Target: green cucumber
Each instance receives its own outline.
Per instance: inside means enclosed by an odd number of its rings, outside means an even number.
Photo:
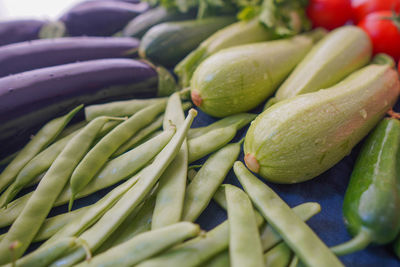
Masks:
[[[266,41],[274,39],[272,33],[267,30],[265,26],[260,23],[258,17],[249,21],[241,21],[230,25],[218,31],[205,40],[194,50],[179,63],[175,68],[175,72],[179,78],[179,83],[184,88],[190,86],[190,81],[196,68],[208,57],[223,49],[240,45]]]
[[[129,22],[125,27],[122,32],[123,36],[140,38],[152,27],[163,22],[184,20],[185,19],[189,19],[195,15],[191,13],[181,13],[174,9],[168,9],[164,7],[160,6],[139,15]]]
[[[351,152],[352,148],[375,126],[389,109],[395,104],[400,92],[400,84],[397,72],[388,65],[380,65],[372,64],[357,71],[338,84],[327,89],[294,97],[280,102],[267,109],[254,120],[247,133],[244,145],[245,161],[248,168],[270,181],[280,183],[296,183],[311,179],[327,170]]]
[[[343,213],[347,229],[354,238],[347,242],[331,248],[338,255],[345,255],[365,248],[368,244],[373,243],[382,245],[390,242],[394,240],[400,230],[400,122],[396,119],[390,118],[386,118],[378,124],[378,125],[369,136],[364,144],[358,157],[344,198],[343,209]]]
[[[191,81],[191,94],[192,100],[196,106],[209,115],[217,117],[222,117],[248,111],[254,108],[263,102],[268,96],[272,95],[279,85],[308,52],[312,48],[315,35],[320,33],[315,31],[313,36],[302,35],[287,39],[243,45],[225,49],[211,56],[201,63],[195,72]]]
[[[170,68],[175,65],[183,58],[194,49],[205,39],[218,30],[234,22],[236,20],[232,17],[213,17],[199,20],[190,20],[178,22],[168,22],[159,24],[151,28],[143,37],[139,49],[139,55],[143,58],[147,58],[154,62]]]
[[[372,45],[368,36],[363,30],[358,27],[352,26],[343,26],[331,32],[319,42],[313,48],[294,70],[278,89],[275,96],[271,101],[276,102],[302,94],[316,91],[320,89],[329,87],[334,85],[356,70],[364,66],[370,61],[372,53]],[[268,106],[272,103],[269,101]]]

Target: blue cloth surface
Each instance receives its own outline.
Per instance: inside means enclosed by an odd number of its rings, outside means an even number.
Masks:
[[[318,202],[321,206],[321,212],[313,217],[307,222],[310,226],[323,241],[329,246],[337,245],[350,239],[352,237],[347,233],[342,216],[342,207],[343,199],[353,166],[359,150],[362,144],[362,142],[355,147],[351,153],[336,165],[321,175],[309,181],[298,184],[288,185],[279,185],[263,181],[267,184],[285,201],[292,207],[307,202]],[[391,245],[384,246],[370,246],[365,250],[349,255],[340,258],[344,265],[350,267],[371,267],[375,266],[384,267],[400,266],[400,261],[393,252]],[[212,201],[206,209],[198,219],[197,222],[203,230],[209,230],[226,220],[226,212]],[[112,189],[108,188],[100,191],[85,198],[75,201],[74,208],[75,209],[94,203]],[[200,111],[194,122],[192,127],[198,127],[207,125],[217,120]],[[240,186],[240,184],[231,169],[224,182]],[[67,211],[67,204],[52,210],[49,216],[53,216]],[[246,127],[240,131],[232,142],[236,142],[244,137],[248,127]],[[35,243],[29,248],[28,252],[33,250],[38,247],[41,243]],[[0,234],[6,232],[7,228],[0,229]],[[243,162],[243,151],[238,158]],[[252,111],[257,113],[261,111],[261,107]],[[396,110],[400,109],[400,101],[397,105]],[[200,163],[205,159],[197,161]]]

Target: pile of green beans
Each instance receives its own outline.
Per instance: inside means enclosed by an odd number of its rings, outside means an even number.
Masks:
[[[230,143],[239,130],[251,122],[257,115],[244,113],[227,117],[205,127],[189,129],[197,113],[192,108],[185,119],[185,111],[192,105],[181,101],[181,93],[174,93],[168,98],[122,101],[85,107],[86,121],[64,128],[81,107],[75,109],[68,114],[49,123],[36,135],[44,137],[34,139],[16,155],[2,175],[6,177],[0,198],[0,227],[12,224],[8,233],[0,236],[0,263],[9,266],[126,266],[184,266],[280,266],[297,265],[298,260],[313,267],[317,264],[341,266],[339,261],[324,247],[304,222],[321,210],[317,203],[305,203],[290,210],[276,195],[248,173],[244,166],[237,163],[243,140],[236,143]],[[203,231],[194,223],[213,199],[227,211],[227,220],[208,232]],[[74,200],[121,182],[94,204],[46,219],[52,207],[69,203],[70,210]],[[232,185],[223,183],[232,167],[245,190]],[[306,241],[315,246],[323,254],[309,261],[310,247],[298,248]],[[21,190],[35,183],[39,183],[37,189],[19,198],[13,199]],[[46,241],[35,251],[22,257],[31,242]],[[299,229],[290,234],[282,219],[287,219]],[[266,204],[259,194],[263,193],[275,201],[276,208]],[[210,154],[202,165],[188,165]],[[299,231],[306,232],[307,240],[299,240]],[[199,167],[199,171],[194,171],[193,167]]]

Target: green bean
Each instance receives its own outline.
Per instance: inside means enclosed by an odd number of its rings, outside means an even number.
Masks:
[[[152,216],[155,204],[156,195],[155,194],[150,197],[136,209],[132,212],[118,228],[112,234],[101,246],[95,253],[100,253],[105,251],[130,239],[138,234],[148,231],[151,229]]]
[[[175,224],[151,231],[143,233],[103,253],[96,256],[88,262],[81,263],[77,266],[122,266],[131,266],[137,264],[142,261],[165,250],[174,245],[199,234],[200,230],[199,226],[188,222],[181,222],[176,224]]]
[[[195,221],[202,212],[207,206],[211,200],[214,194],[225,178],[229,171],[232,167],[240,152],[241,141],[238,143],[230,144],[221,149],[209,157],[197,174],[187,187],[186,192],[182,217],[182,220],[187,221]]]
[[[307,266],[344,266],[339,260],[319,238],[290,208],[285,202],[280,199],[278,195],[274,192],[266,185],[248,171],[242,162],[237,161],[234,165],[235,174],[257,208],[273,228],[277,231],[296,254]]]
[[[7,264],[2,267],[38,267],[47,266],[58,257],[68,250],[68,249],[73,248],[76,244],[76,238],[68,238],[61,240],[53,245],[50,249],[39,249],[27,255],[13,263]]]
[[[83,215],[90,207],[91,206],[86,206],[79,209],[73,210],[73,211],[57,215],[46,219],[38,232],[35,237],[33,241],[33,242],[37,242],[46,240],[53,236],[55,234],[66,225],[70,222]]]
[[[63,129],[69,122],[72,118],[83,106],[81,105],[69,112],[68,114],[58,118],[54,119],[41,128],[41,129],[28,143],[18,154],[4,170],[0,175],[0,193],[10,184],[14,181],[20,170],[34,157],[42,150],[50,144],[60,133]]]
[[[50,245],[56,241],[66,237],[79,236],[83,232],[94,224],[132,187],[137,183],[140,172],[139,174],[131,178],[124,183],[115,188],[100,200],[94,204],[81,216],[76,217],[76,218],[62,228],[58,232],[45,242],[42,246]]]
[[[20,151],[17,151],[1,159],[0,164],[0,166],[3,166],[8,164],[17,156]]]
[[[80,238],[86,241],[90,250],[95,252],[101,245],[118,227],[126,218],[143,200],[149,193],[165,170],[178,153],[186,136],[187,131],[197,113],[194,109],[191,109],[188,116],[183,124],[165,148],[157,155],[152,164],[145,168],[142,172],[141,177],[135,186],[133,187],[108,211],[104,215],[98,222],[80,236]],[[79,249],[55,262],[54,262],[52,266],[70,266],[82,260],[85,256],[85,252],[83,249]]]
[[[111,102],[103,104],[92,105],[85,107],[85,117],[87,121],[93,120],[95,118],[101,116],[111,116],[118,117],[131,116],[141,110],[149,106],[156,104],[164,105],[168,98],[152,98],[150,99],[137,99],[121,101]]]
[[[4,207],[27,185],[39,175],[49,169],[51,165],[67,144],[72,138],[76,133],[75,132],[57,141],[48,147],[38,154],[27,163],[18,174],[15,180],[3,193],[0,198],[0,207]]]
[[[101,117],[93,121],[75,136],[70,141],[54,162],[41,181],[24,208],[13,224],[4,238],[0,243],[0,264],[10,262],[12,254],[18,257],[23,254],[34,238],[50,211],[55,201],[67,182],[75,167],[88,150],[96,135],[101,128],[110,118]],[[12,251],[9,250],[9,245],[16,241],[20,242],[21,246]]]
[[[161,128],[163,120],[164,120],[164,116],[163,114],[159,116],[158,115],[157,119],[147,126],[139,131],[126,142],[118,148],[116,152],[110,157],[114,158],[117,157],[122,154],[131,149],[139,142],[147,136],[155,131],[160,128]]]
[[[287,266],[291,267],[295,267],[299,266],[299,260],[297,256],[295,254],[291,261],[289,265]]]
[[[264,254],[264,259],[265,265],[263,266],[270,267],[284,267],[288,266],[291,260],[293,254],[289,247],[284,243],[282,242]]]
[[[151,228],[156,229],[179,222],[181,220],[184,201],[187,175],[188,155],[187,144],[185,139],[176,157],[170,164],[161,177],[159,182],[159,186],[153,215]],[[165,114],[165,118],[163,124],[163,129],[168,128],[171,123],[179,127],[181,127],[184,121],[184,115],[180,98],[179,93],[175,93],[169,98]]]
[[[282,241],[282,237],[269,225],[268,224],[262,229],[261,234],[261,239],[263,247],[263,250],[266,251],[270,249],[280,242]],[[311,217],[320,212],[321,208],[319,204],[314,202],[307,202],[309,203],[304,203],[297,206],[293,208],[292,209],[295,214],[298,215],[301,220],[306,221],[310,219]]]
[[[72,192],[69,207],[71,209],[77,193],[81,191],[94,177],[99,170],[103,167],[106,162],[115,151],[132,136],[138,131],[153,121],[156,116],[165,110],[165,104],[153,104],[141,110],[124,122],[112,130],[97,143],[85,156],[78,165],[73,172],[70,180],[71,192]]]
[[[211,131],[201,136],[188,140],[189,162],[190,163],[202,158],[207,155],[221,148],[230,142],[235,136],[237,131],[235,127],[226,127],[222,128],[219,128]]]
[[[85,121],[80,121],[80,122],[72,124],[73,125],[68,126],[57,136],[56,141],[57,141],[64,138],[64,137],[68,136],[73,133],[81,129],[87,125],[87,122]]]
[[[256,114],[245,113],[241,113],[239,114],[233,115],[226,117],[211,124],[207,126],[195,128],[190,129],[188,133],[188,139],[192,139],[201,136],[210,132],[211,131],[221,128],[223,128],[235,125],[237,130],[241,129],[242,128],[251,122],[256,116]]]
[[[230,264],[229,251],[227,250],[225,250],[212,258],[204,264],[203,263],[203,267],[228,267],[232,266]]]
[[[122,154],[138,145],[143,140],[147,137],[149,136],[162,126],[164,119],[164,115],[160,115],[158,118],[149,125],[142,129],[138,132],[129,140],[120,147],[118,149],[112,156],[112,157],[116,157]],[[189,109],[192,105],[191,103],[183,103],[182,105],[182,109],[185,110]]]
[[[52,236],[64,226],[76,217],[81,215],[89,208],[88,206],[73,211],[57,215],[46,219],[33,240],[33,242],[37,242],[46,240],[50,238]],[[1,236],[0,234],[0,241],[3,239],[6,234],[2,234]]]
[[[152,160],[165,146],[170,140],[175,132],[175,128],[164,132],[143,144],[119,157],[114,159],[107,163],[104,167],[88,185],[84,190],[77,194],[77,198],[81,198],[99,190],[117,183],[124,179],[128,178]],[[10,203],[6,209],[0,209],[0,227],[8,225],[12,223],[22,210],[32,193],[29,193]],[[69,200],[72,192],[68,186],[58,197],[53,206],[58,206],[67,203]]]
[[[179,245],[158,256],[147,260],[137,265],[137,267],[157,267],[161,266],[166,267],[190,267],[199,266],[216,255],[228,248],[229,240],[229,228],[228,221],[225,221],[210,231],[195,238]]]
[[[225,189],[226,198],[228,206],[229,238],[229,250],[231,266],[235,267],[248,266],[262,267],[264,265],[263,252],[260,238],[252,204],[248,196],[240,188],[227,184],[224,185]]]

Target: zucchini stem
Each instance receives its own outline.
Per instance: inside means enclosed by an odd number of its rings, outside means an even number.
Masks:
[[[367,230],[363,228],[354,238],[342,244],[331,247],[331,249],[336,255],[341,256],[353,253],[363,249],[367,247],[371,242],[371,236],[368,230]]]

